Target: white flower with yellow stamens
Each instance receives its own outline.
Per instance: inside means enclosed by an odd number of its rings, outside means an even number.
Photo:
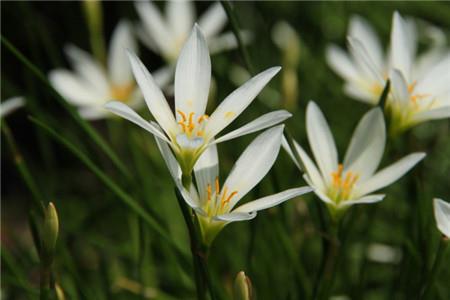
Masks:
[[[199,157],[208,146],[269,127],[279,123],[290,117],[290,113],[284,110],[275,111],[264,115],[238,129],[216,139],[216,135],[237,118],[253,100],[269,81],[281,68],[274,67],[262,72],[251,79],[224,99],[210,116],[205,115],[211,76],[211,63],[205,38],[197,25],[195,25],[191,35],[180,54],[176,67],[175,82],[175,116],[170,108],[163,94],[148,71],[143,64],[134,54],[130,53],[129,57],[136,80],[141,89],[148,107],[158,124],[145,120],[123,103],[114,101],[105,105],[106,108],[136,124],[169,143],[185,175],[189,175],[195,163]]]
[[[334,209],[342,209],[354,204],[363,203],[373,203],[383,200],[384,194],[370,194],[394,182],[402,176],[421,160],[425,157],[425,153],[413,153],[401,159],[395,163],[375,173],[382,158],[385,146],[386,135],[384,118],[380,108],[375,108],[366,113],[358,124],[353,135],[342,164],[338,164],[338,156],[334,140],[328,125],[320,109],[314,102],[310,102],[307,107],[306,118],[306,126],[309,143],[318,167],[313,162],[303,149],[295,142],[296,149],[301,161],[297,160],[284,140],[283,145],[294,161],[305,173],[304,177],[308,184],[313,187],[316,194],[320,199]]]
[[[75,71],[71,71],[63,69],[52,70],[49,74],[49,78],[54,88],[69,102],[77,107],[81,116],[87,119],[99,119],[111,115],[103,109],[103,105],[112,99],[128,103],[130,106],[137,107],[143,103],[141,94],[135,83],[126,54],[126,49],[134,50],[136,47],[131,30],[130,25],[125,21],[121,21],[113,32],[108,55],[108,62],[106,68],[88,53],[72,45],[66,47],[65,50]]]
[[[441,44],[433,47],[416,59],[417,35],[414,22],[410,20],[404,20],[396,11],[393,16],[389,56],[384,56],[378,38],[369,24],[360,17],[352,17],[349,28],[348,40],[351,55],[349,56],[336,46],[330,46],[327,50],[327,60],[333,70],[346,80],[345,90],[347,94],[359,100],[375,105],[377,104],[387,79],[391,79],[391,92],[387,100],[386,106],[392,116],[391,129],[393,133],[403,130],[423,121],[450,117],[450,52]]]
[[[216,145],[209,147],[201,156],[194,168],[196,185],[192,184],[189,190],[183,187],[180,168],[170,149],[165,142],[157,137],[158,146],[175,181],[185,201],[197,212],[204,242],[210,244],[219,231],[227,224],[231,222],[253,219],[256,215],[257,211],[269,208],[313,190],[309,187],[294,188],[252,201],[235,208],[238,202],[269,172],[279,153],[284,125],[280,125],[267,130],[254,139],[238,159],[228,177],[221,187],[219,179],[219,163]]]
[[[441,199],[435,198],[433,201],[434,209],[434,213],[438,229],[440,230],[442,234],[448,238],[450,238],[450,203],[446,202],[445,201]]]

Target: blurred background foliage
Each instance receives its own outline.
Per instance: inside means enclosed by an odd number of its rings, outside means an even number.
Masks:
[[[1,100],[18,95],[26,96],[26,107],[1,121],[3,127],[6,121],[33,180],[45,200],[54,202],[59,214],[60,230],[54,265],[55,277],[68,299],[195,299],[195,290],[189,256],[185,258],[132,211],[92,172],[69,151],[27,118],[32,116],[46,123],[88,157],[110,179],[127,193],[166,230],[184,254],[189,253],[188,235],[174,195],[172,181],[152,137],[141,129],[121,119],[91,122],[94,129],[104,138],[126,167],[130,175],[124,176],[55,98],[48,88],[2,44],[1,59]],[[416,296],[435,256],[439,236],[432,213],[432,197],[450,199],[449,171],[450,167],[449,121],[425,123],[390,141],[382,163],[387,163],[413,151],[427,151],[427,158],[409,174],[386,190],[387,198],[376,205],[355,205],[346,216],[346,244],[337,271],[332,294],[340,299],[410,299]],[[369,106],[345,97],[342,91],[342,80],[327,67],[324,57],[325,47],[332,42],[344,46],[349,16],[358,14],[368,19],[387,46],[393,11],[398,10],[403,16],[414,16],[441,28],[449,41],[450,33],[450,2],[233,2],[241,28],[251,31],[254,39],[247,48],[255,71],[283,63],[283,55],[269,36],[275,23],[284,20],[294,27],[300,37],[298,64],[295,70],[298,77],[298,96],[293,103],[286,103],[281,93],[282,74],[275,77],[261,97],[232,125],[232,129],[271,109],[287,107],[294,115],[287,123],[287,128],[302,145],[306,145],[304,116],[307,100],[314,99],[324,111],[334,134],[339,152],[343,154],[355,125]],[[230,298],[234,277],[242,269],[251,279],[258,299],[306,299],[305,292],[310,294],[320,266],[322,233],[318,225],[317,199],[311,194],[301,199],[294,199],[278,207],[262,212],[253,221],[230,224],[219,236],[212,247],[210,265],[221,299]],[[85,50],[90,50],[88,30],[80,2],[1,2],[2,34],[44,74],[56,67],[68,67],[61,47],[71,42]],[[33,198],[15,166],[13,154],[2,133],[1,176],[2,299],[31,299],[39,297],[39,261],[29,224],[35,213]],[[212,108],[236,87],[235,67],[246,65],[237,49],[211,57],[216,86]],[[249,198],[304,184],[300,173],[282,150],[275,166]],[[105,39],[109,40],[112,30],[121,18],[138,21],[132,2],[103,2]],[[241,152],[255,135],[220,144],[221,171],[226,175]],[[450,299],[450,255],[447,255],[430,299]],[[151,72],[163,64],[161,59],[140,45],[140,56]],[[211,3],[199,2],[195,4],[198,16]],[[140,112],[150,118],[145,108]]]

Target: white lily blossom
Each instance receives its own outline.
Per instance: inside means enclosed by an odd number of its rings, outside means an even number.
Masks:
[[[446,202],[445,201],[441,199],[435,198],[434,200],[433,198],[434,213],[438,229],[440,230],[442,234],[448,238],[450,238],[450,203]]]
[[[190,34],[190,30],[196,21],[203,31],[211,53],[213,54],[232,49],[237,47],[237,42],[235,36],[230,32],[221,33],[227,23],[227,17],[222,5],[218,2],[213,4],[196,20],[195,5],[193,1],[169,1],[165,3],[165,14],[162,14],[157,6],[151,1],[135,1],[135,7],[141,21],[137,28],[137,34],[142,41],[149,49],[158,54],[166,61],[167,65],[159,69],[153,73],[155,81],[162,89],[172,82],[173,78],[173,66]],[[249,33],[242,31],[244,42],[249,41]]]
[[[105,67],[90,54],[73,45],[66,46],[65,51],[75,71],[60,69],[52,70],[49,74],[49,78],[52,85],[66,100],[77,107],[81,116],[87,119],[92,120],[104,118],[111,115],[103,109],[103,105],[112,99],[127,103],[131,106],[136,108],[143,103],[141,94],[135,83],[127,57],[126,50],[136,51],[136,44],[133,37],[131,26],[125,21],[121,21],[116,27],[112,35],[108,56],[107,66]]]
[[[217,138],[216,137],[221,131],[239,116],[270,80],[281,68],[274,67],[260,73],[248,81],[225,98],[210,116],[205,114],[207,103],[211,77],[211,62],[205,37],[196,24],[181,53],[176,66],[175,83],[175,116],[163,94],[151,75],[136,55],[129,53],[132,69],[137,82],[141,89],[148,107],[158,124],[146,121],[124,103],[115,101],[106,104],[105,108],[145,129],[151,133],[169,143],[185,175],[190,174],[195,163],[199,157],[208,146],[275,125],[290,117],[290,113],[284,110],[275,111],[264,115],[236,130]]]
[[[392,117],[392,125],[391,129],[393,133],[401,131],[426,120],[439,119],[450,117],[450,68],[450,52],[441,45],[432,48],[416,59],[417,39],[417,34],[414,21],[407,19],[403,19],[397,11],[393,16],[389,55],[385,56],[378,38],[373,29],[365,20],[357,16],[353,17],[350,22],[348,37],[350,56],[336,46],[330,46],[327,50],[327,60],[333,70],[346,80],[345,89],[347,94],[359,100],[376,105],[379,99],[387,79],[391,79],[391,92],[387,100],[387,108],[390,112]]]
[[[222,186],[219,179],[219,162],[216,145],[209,147],[201,156],[194,168],[196,185],[192,184],[189,190],[183,187],[180,167],[170,149],[164,141],[156,137],[159,148],[174,180],[187,204],[196,211],[205,242],[209,245],[216,235],[227,223],[253,219],[258,211],[275,206],[283,202],[311,191],[309,186],[290,189],[246,203],[236,208],[237,203],[266,175],[273,165],[279,153],[284,125],[279,125],[265,131],[257,136],[244,151],[239,158]]]
[[[165,5],[165,14],[164,16],[152,1],[135,1],[135,8],[141,20],[141,24],[138,27],[138,34],[141,39],[150,49],[159,54],[169,63],[175,62],[179,55],[183,46],[189,37],[191,29],[196,21],[195,10],[195,4],[191,1],[168,1]],[[227,22],[227,17],[225,12],[220,3],[216,2],[210,6],[207,10],[197,21],[205,36],[212,54],[225,50],[235,48],[237,44],[235,36],[230,32],[220,34]]]
[[[372,203],[380,201],[384,198],[385,194],[371,194],[376,191],[395,182],[425,157],[425,153],[413,153],[405,157],[385,168],[376,172],[382,158],[385,146],[386,138],[385,122],[380,108],[374,108],[365,114],[355,129],[344,159],[343,163],[338,163],[338,154],[332,134],[323,114],[317,105],[311,101],[308,105],[306,115],[306,126],[308,139],[316,164],[311,159],[299,144],[295,143],[296,151],[302,161],[298,162],[285,140],[283,145],[294,161],[305,172],[304,177],[308,184],[313,187],[316,195],[333,209],[342,209],[354,204],[365,203]]]
[[[17,96],[18,97],[14,97],[7,99],[0,104],[0,118],[2,118],[10,114],[19,108],[24,106],[25,102],[23,97]]]

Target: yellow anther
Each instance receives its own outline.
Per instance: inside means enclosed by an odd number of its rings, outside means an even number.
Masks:
[[[211,184],[208,184],[207,187],[207,201],[209,202],[211,199],[212,193]]]
[[[230,202],[231,199],[238,193],[237,191],[233,191],[226,199],[223,203],[223,206],[229,202]]]
[[[206,114],[201,116],[197,119],[197,123],[200,124],[205,120],[207,120],[209,118],[208,115],[207,116]]]
[[[185,121],[186,123],[187,118],[185,113],[180,110],[177,110],[177,111],[180,115],[182,119],[183,124]]]
[[[216,177],[215,182],[215,189],[216,195],[218,195],[220,191],[220,188],[219,181],[218,177]]]
[[[414,81],[413,83],[408,86],[408,92],[411,93],[412,93],[416,86],[417,82],[418,81]]]
[[[121,86],[115,85],[114,84],[111,88],[110,92],[113,99],[119,100],[123,102],[125,102],[128,100],[132,93],[134,89],[135,85],[134,83],[129,83],[131,84],[119,85]]]
[[[191,112],[189,115],[189,124],[188,122],[189,126],[193,125],[193,120],[194,112]]]
[[[187,132],[187,128],[185,124],[183,123],[185,122],[180,122],[182,121],[178,122],[178,124],[182,126],[182,130],[183,132]]]
[[[200,130],[198,131],[197,132],[197,136],[201,137],[202,136],[204,135],[204,131]]]

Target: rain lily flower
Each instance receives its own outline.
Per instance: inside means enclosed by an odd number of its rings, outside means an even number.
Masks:
[[[440,230],[442,234],[448,238],[450,238],[450,203],[446,202],[445,201],[441,199],[435,198],[433,201],[434,209],[434,213],[437,224],[438,229]]]
[[[385,124],[381,108],[375,108],[366,113],[358,124],[354,132],[342,164],[338,162],[338,155],[333,137],[325,118],[319,108],[314,102],[310,102],[307,107],[306,118],[306,126],[309,143],[318,167],[313,162],[299,144],[295,143],[296,149],[301,161],[297,161],[285,141],[284,145],[296,164],[302,168],[305,173],[304,177],[308,184],[313,187],[317,196],[328,205],[332,212],[344,209],[354,204],[365,203],[372,203],[380,201],[384,198],[385,194],[373,194],[371,193],[394,182],[402,176],[421,160],[425,157],[425,153],[413,153],[401,159],[395,163],[375,173],[379,165],[384,151],[386,137]]]
[[[108,103],[105,107],[114,113],[127,119],[167,142],[172,149],[182,169],[184,175],[190,175],[196,161],[208,146],[272,126],[283,121],[291,116],[289,112],[282,110],[272,112],[264,115],[238,129],[216,139],[216,135],[232,122],[246,108],[269,81],[281,68],[274,67],[262,72],[251,79],[224,99],[214,112],[209,116],[205,114],[211,77],[211,64],[206,41],[204,35],[196,24],[181,53],[176,66],[175,83],[175,115],[171,109],[167,101],[151,75],[140,60],[133,53],[129,54],[133,72],[151,113],[158,123],[146,121],[126,105],[124,103],[115,101]]]
[[[138,107],[142,102],[142,96],[133,79],[131,69],[126,56],[126,49],[137,49],[134,41],[130,26],[127,22],[121,21],[117,26],[113,33],[110,45],[108,57],[108,62],[106,68],[88,53],[72,45],[67,46],[65,50],[75,71],[71,71],[63,69],[57,69],[50,72],[49,78],[54,88],[69,102],[77,107],[81,116],[91,120],[103,118],[109,116],[108,112],[104,110],[102,106],[107,102],[113,99],[126,103],[133,107]]]
[[[174,179],[183,197],[189,206],[195,210],[197,214],[204,242],[209,246],[221,229],[230,222],[240,221],[253,219],[259,210],[266,209],[313,190],[309,187],[304,187],[289,189],[282,192],[252,201],[235,208],[237,204],[269,171],[277,158],[281,144],[282,134],[284,125],[279,125],[259,134],[240,156],[228,177],[221,186],[220,182],[217,149],[215,145],[208,148],[199,159],[194,168],[196,183],[187,188],[183,186],[180,167],[170,149],[164,141],[156,137],[159,148]]]
[[[360,100],[376,105],[388,77],[391,81],[391,92],[387,100],[387,108],[390,112],[392,118],[391,132],[395,133],[406,129],[427,120],[446,118],[450,117],[450,58],[450,52],[441,46],[437,49],[431,49],[416,60],[417,36],[413,21],[402,18],[396,11],[393,16],[390,51],[388,58],[384,58],[379,41],[370,25],[357,16],[351,19],[348,39],[351,53],[351,58],[341,50],[333,45],[327,49],[327,59],[332,68],[347,81],[345,88],[347,94]]]
[[[159,69],[152,74],[156,83],[162,88],[173,82],[173,66],[178,58],[182,48],[190,34],[190,30],[193,26],[196,18],[195,13],[195,4],[191,1],[168,1],[165,5],[165,17],[152,1],[135,1],[135,8],[141,20],[141,24],[138,25],[137,31],[138,35],[145,45],[154,52],[158,54],[165,60],[168,65]],[[207,10],[198,20],[199,27],[202,28],[210,50],[212,54],[231,49],[236,48],[237,44],[235,37],[231,32],[221,33],[227,22],[227,17],[223,7],[217,2],[210,6]],[[244,41],[248,40],[248,34],[244,33]]]
[[[0,118],[2,118],[10,114],[19,108],[23,106],[25,102],[23,97],[13,97],[3,101],[0,105]]]

